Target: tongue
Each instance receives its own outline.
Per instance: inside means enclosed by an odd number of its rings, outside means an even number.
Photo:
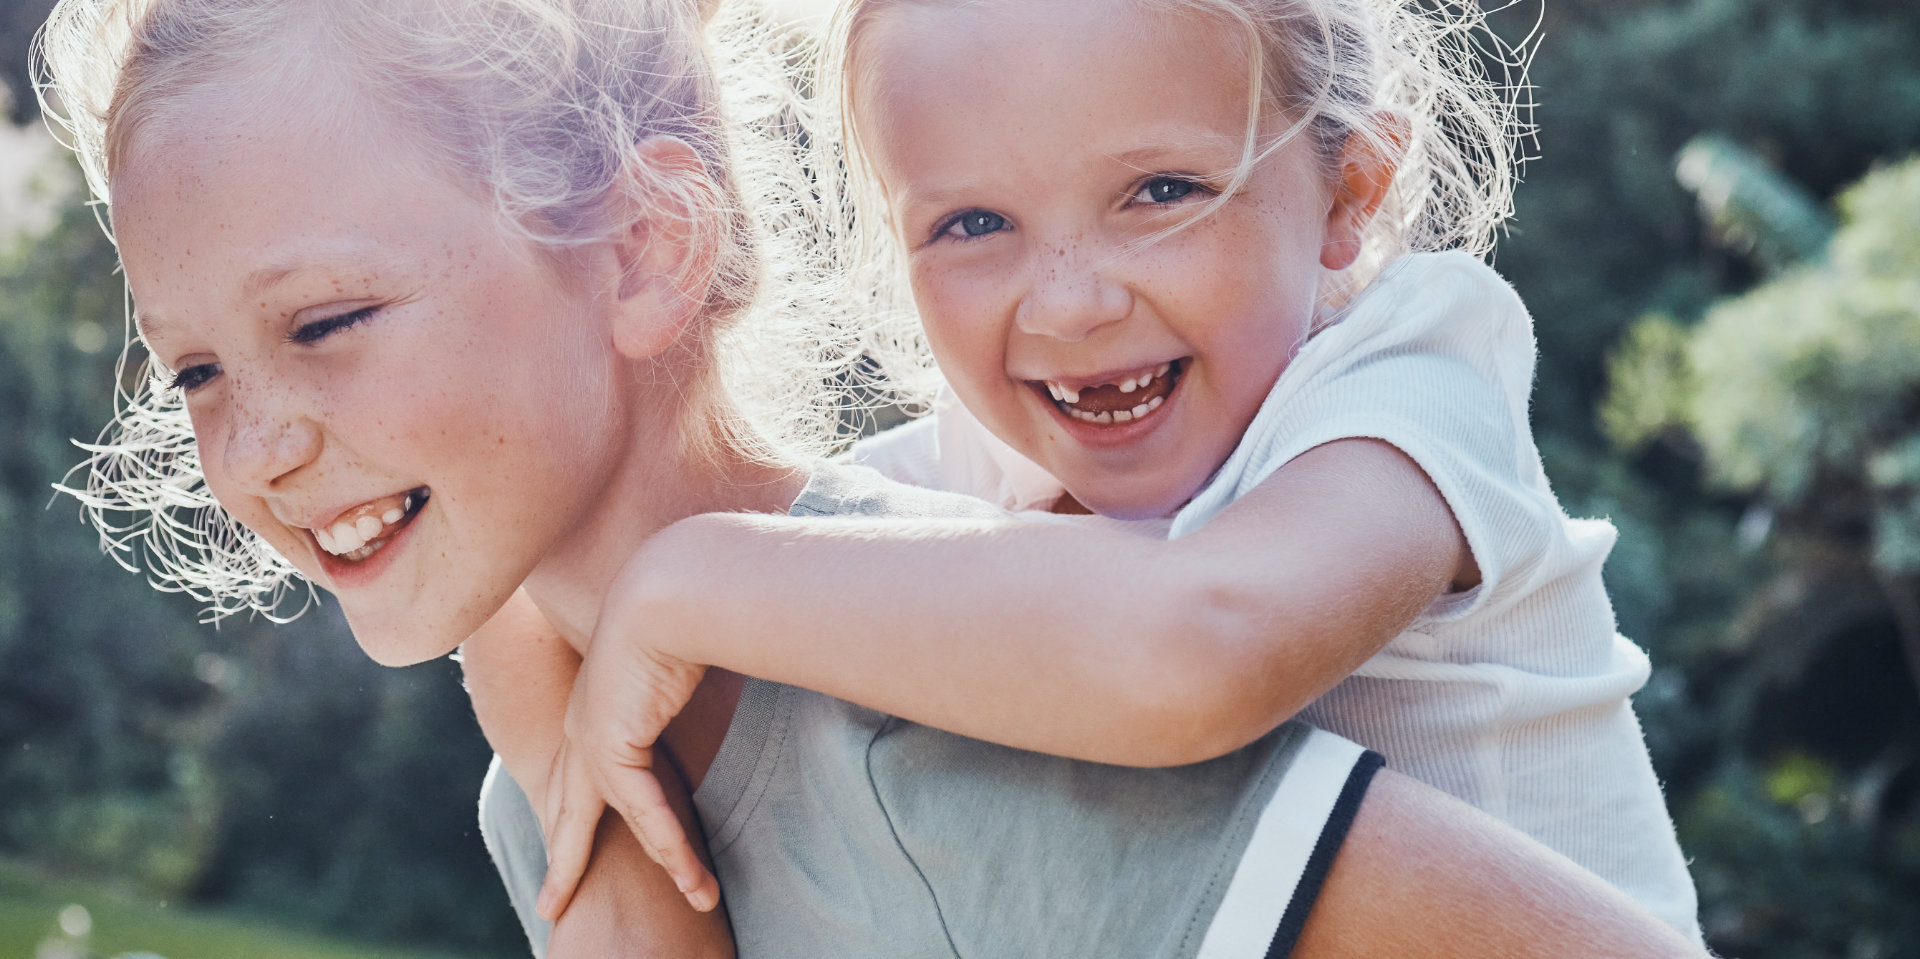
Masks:
[[[1083,411],[1095,413],[1129,410],[1158,396],[1168,395],[1172,388],[1172,377],[1168,375],[1156,376],[1151,383],[1130,393],[1122,392],[1117,385],[1109,384],[1084,388],[1079,391],[1078,400],[1072,406]]]

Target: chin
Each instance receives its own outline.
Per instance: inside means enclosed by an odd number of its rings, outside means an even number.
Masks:
[[[358,644],[367,655],[378,664],[389,667],[409,666],[446,656],[458,648],[467,633],[435,637],[427,630],[403,628],[364,629],[349,614],[348,622]]]
[[[1143,491],[1136,495],[1129,495],[1123,492],[1118,495],[1099,496],[1095,495],[1084,496],[1069,490],[1077,502],[1088,509],[1103,516],[1123,520],[1138,520],[1157,519],[1170,516],[1188,501],[1192,495],[1173,495],[1155,491]]]

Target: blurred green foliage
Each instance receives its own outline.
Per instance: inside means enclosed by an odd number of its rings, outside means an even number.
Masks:
[[[1915,513],[1915,492],[1920,483],[1920,268],[1920,159],[1875,173],[1840,198],[1846,221],[1823,256],[1709,310],[1696,329],[1683,330],[1667,317],[1655,317],[1636,326],[1613,360],[1614,386],[1603,414],[1616,440],[1632,449],[1664,429],[1681,429],[1698,442],[1713,480],[1739,492],[1761,494],[1769,504],[1820,524],[1831,537],[1851,540],[1857,527],[1876,569],[1894,576],[1920,571],[1920,516]]]
[[[1496,261],[1533,309],[1542,353],[1533,420],[1549,472],[1571,513],[1610,516],[1623,533],[1606,571],[1623,631],[1648,647],[1657,668],[1637,704],[1702,894],[1702,919],[1717,950],[1754,959],[1920,957],[1920,699],[1910,654],[1919,419],[1914,168],[1892,165],[1920,149],[1920,5],[1908,0],[1544,0],[1524,0],[1493,15],[1509,38],[1540,30],[1532,76],[1540,140]],[[200,901],[236,903],[388,937],[516,949],[517,935],[470,829],[482,751],[446,664],[390,672],[365,661],[327,609],[286,630],[232,620],[215,632],[102,559],[64,501],[47,512],[48,487],[77,456],[63,439],[93,434],[103,420],[111,356],[82,348],[118,337],[122,296],[97,229],[77,208],[49,235],[0,255],[0,850],[83,871],[109,870]],[[17,54],[46,0],[16,0],[12,20],[0,15],[0,69],[24,91]],[[1685,183],[1675,173],[1689,143],[1703,149]],[[1830,200],[1878,168],[1836,211]]]
[[[1801,244],[1807,258],[1798,264],[1774,260],[1775,277],[1739,296],[1717,302],[1690,328],[1663,314],[1636,322],[1610,359],[1612,384],[1601,416],[1614,440],[1630,452],[1660,441],[1680,447],[1703,465],[1708,483],[1748,500],[1754,540],[1766,539],[1771,568],[1724,637],[1739,645],[1731,704],[1748,748],[1724,736],[1713,781],[1686,807],[1698,877],[1730,922],[1813,953],[1911,954],[1920,949],[1912,904],[1920,899],[1920,809],[1911,701],[1920,677],[1920,292],[1920,158],[1875,171],[1839,197],[1842,225],[1815,246],[1804,243],[1809,218],[1790,204],[1750,207],[1741,228],[1751,249],[1782,251]],[[1843,748],[1817,749],[1802,729],[1777,728],[1761,750],[1750,745],[1766,687],[1811,687],[1810,670],[1842,670],[1821,680],[1854,695],[1877,693],[1907,706],[1888,717],[1884,702],[1856,701],[1823,718],[1848,736]],[[1730,193],[1779,197],[1794,192],[1784,176],[1750,163],[1733,171]],[[1791,910],[1811,886],[1838,909],[1815,917]]]
[[[1533,310],[1542,353],[1533,420],[1551,475],[1571,513],[1610,516],[1623,532],[1606,573],[1623,631],[1650,649],[1656,674],[1636,702],[1702,895],[1702,921],[1716,950],[1747,957],[1920,957],[1920,696],[1902,632],[1904,589],[1873,561],[1875,512],[1893,518],[1911,500],[1900,439],[1920,424],[1920,358],[1900,328],[1897,286],[1911,291],[1916,269],[1878,260],[1914,248],[1915,207],[1868,183],[1835,217],[1828,200],[1873,170],[1920,150],[1920,6],[1905,0],[1547,0],[1494,15],[1515,36],[1539,24],[1541,39],[1533,70],[1540,158],[1528,166],[1513,227],[1495,259]],[[1725,423],[1709,440],[1669,414],[1692,397]],[[1835,218],[1847,223],[1824,263],[1792,264],[1821,248]],[[1786,361],[1774,349],[1823,339],[1833,345]],[[1722,479],[1757,468],[1768,482],[1730,485]],[[1804,484],[1796,500],[1778,497],[1772,483]],[[1687,183],[1678,175],[1687,146],[1695,146]],[[1821,284],[1851,287],[1823,299]]]

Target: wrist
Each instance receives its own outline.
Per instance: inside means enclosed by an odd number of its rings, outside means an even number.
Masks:
[[[703,664],[710,662],[702,641],[700,614],[720,609],[727,597],[706,594],[727,581],[716,569],[726,565],[721,553],[724,547],[718,536],[725,518],[717,514],[702,514],[675,522],[651,536],[635,552],[620,573],[607,608],[618,615],[618,621],[643,626],[647,649],[658,656]]]

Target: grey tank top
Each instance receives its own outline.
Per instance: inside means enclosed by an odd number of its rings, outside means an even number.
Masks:
[[[1257,828],[1305,745],[1329,735],[1289,722],[1246,748],[1208,762],[1176,768],[1144,769],[1075,761],[953,735],[800,688],[748,678],[719,754],[694,797],[741,957],[764,957],[1197,957],[1227,897]],[[1218,932],[1205,955],[1285,955],[1378,760],[1353,749],[1318,771],[1335,780],[1321,800],[1289,801],[1270,818],[1305,837],[1299,863],[1279,882],[1256,883],[1259,949],[1220,951]],[[791,511],[795,516],[938,517],[998,515],[978,500],[897,485],[862,467],[821,465]],[[509,778],[495,770],[482,799],[483,830],[537,948],[545,938],[529,908],[544,871],[537,822]],[[1255,846],[1278,850],[1269,836]]]

